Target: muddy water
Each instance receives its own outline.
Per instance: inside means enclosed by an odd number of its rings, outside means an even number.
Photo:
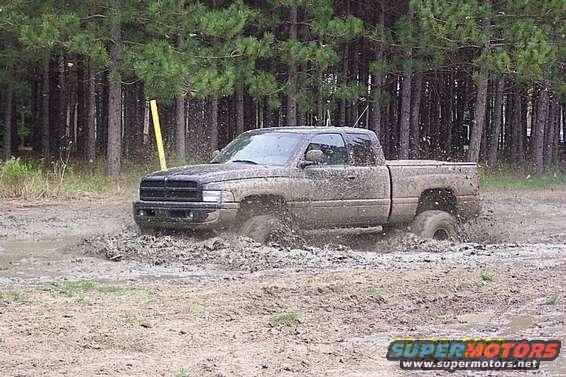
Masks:
[[[221,277],[226,275],[194,267],[171,264],[164,266],[149,265],[145,263],[133,261],[126,263],[117,263],[97,257],[85,255],[79,246],[82,242],[80,236],[40,241],[0,241],[0,284],[23,283],[41,283],[65,280],[79,281],[84,280],[116,281],[142,279],[193,278]]]
[[[0,292],[17,292],[21,301],[0,300],[0,369],[2,375],[174,375],[181,366],[196,376],[279,376],[283,375],[374,376],[420,376],[424,373],[400,371],[397,364],[384,360],[387,344],[395,337],[454,337],[556,338],[566,341],[566,226],[566,189],[519,193],[494,193],[485,196],[487,211],[484,218],[466,226],[463,243],[422,241],[401,230],[389,233],[371,232],[360,235],[336,232],[311,236],[301,245],[258,245],[247,239],[224,235],[204,240],[181,235],[170,235],[156,238],[138,235],[134,230],[127,203],[0,203]],[[92,289],[77,296],[53,293],[43,283],[64,280],[92,280],[124,290],[113,295]],[[553,362],[544,362],[537,376],[566,376],[565,355]],[[283,313],[297,313],[299,320],[290,326],[274,324],[274,318]],[[485,373],[455,373],[454,375],[534,375],[526,372]]]

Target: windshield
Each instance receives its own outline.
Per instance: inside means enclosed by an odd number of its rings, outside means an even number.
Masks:
[[[223,149],[218,156],[213,159],[211,163],[243,163],[263,165],[286,165],[291,158],[301,139],[301,135],[282,132],[268,132],[270,133],[243,134],[236,138]]]

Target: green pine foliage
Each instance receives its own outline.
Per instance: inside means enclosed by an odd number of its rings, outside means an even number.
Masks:
[[[270,109],[284,108],[288,95],[293,95],[303,116],[312,118],[329,113],[335,119],[340,109],[357,117],[366,105],[387,107],[398,94],[400,78],[406,72],[421,73],[441,82],[446,71],[460,81],[464,75],[472,87],[482,71],[489,77],[502,77],[509,82],[520,84],[530,101],[542,82],[549,83],[553,96],[566,100],[566,0],[509,0],[503,1],[461,0],[347,1],[319,0],[269,0],[265,1],[223,0],[103,0],[99,1],[7,0],[0,5],[0,86],[12,88],[16,94],[16,106],[25,119],[32,118],[31,82],[35,79],[36,93],[40,74],[46,63],[62,56],[71,61],[94,67],[97,80],[120,80],[124,83],[142,83],[146,99],[156,99],[167,106],[180,96],[198,100],[225,99],[235,94],[236,88],[244,87],[245,97],[258,106],[268,104]],[[470,124],[473,117],[474,88],[466,88],[466,107],[459,116]],[[121,55],[120,74],[112,76],[109,47],[117,42]],[[297,38],[289,37],[289,10],[297,7]],[[83,84],[84,78],[76,67],[67,66],[64,74]],[[27,140],[38,135],[29,131],[33,127],[18,124],[19,134]],[[111,28],[117,19],[121,25],[120,41],[112,41]],[[398,115],[387,118],[388,127],[395,128],[399,122]],[[428,87],[435,94],[421,100],[423,107],[439,93]],[[297,72],[293,83],[288,78],[292,67]],[[362,120],[368,128],[370,110]],[[261,118],[258,110],[246,118]],[[387,14],[382,22],[379,17],[382,11]],[[102,92],[97,86],[98,102]],[[78,90],[75,84],[68,90]],[[380,88],[372,87],[378,81]]]

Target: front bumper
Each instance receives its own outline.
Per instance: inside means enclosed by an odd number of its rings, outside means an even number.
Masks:
[[[225,203],[219,204],[215,203],[193,202],[168,202],[146,201],[135,201],[133,204],[133,213],[135,222],[141,227],[183,229],[208,229],[228,227],[234,223],[239,207],[239,203]]]

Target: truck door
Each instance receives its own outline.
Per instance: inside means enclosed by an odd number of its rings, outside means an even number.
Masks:
[[[358,211],[353,203],[357,196],[357,189],[352,186],[356,177],[352,175],[352,171],[347,167],[348,153],[345,142],[341,134],[337,133],[320,133],[312,136],[305,152],[316,148],[323,152],[323,161],[317,165],[308,166],[304,168],[305,188],[305,200],[295,214],[305,222],[315,226],[335,226],[346,225],[356,221],[358,216]]]
[[[378,143],[377,139],[373,141],[369,134],[365,133],[345,133],[349,157],[348,170],[350,176],[355,176],[352,180],[353,187],[357,190],[357,213],[359,221],[367,225],[379,225],[387,223],[391,203],[389,171],[382,160],[376,153],[373,143]]]

